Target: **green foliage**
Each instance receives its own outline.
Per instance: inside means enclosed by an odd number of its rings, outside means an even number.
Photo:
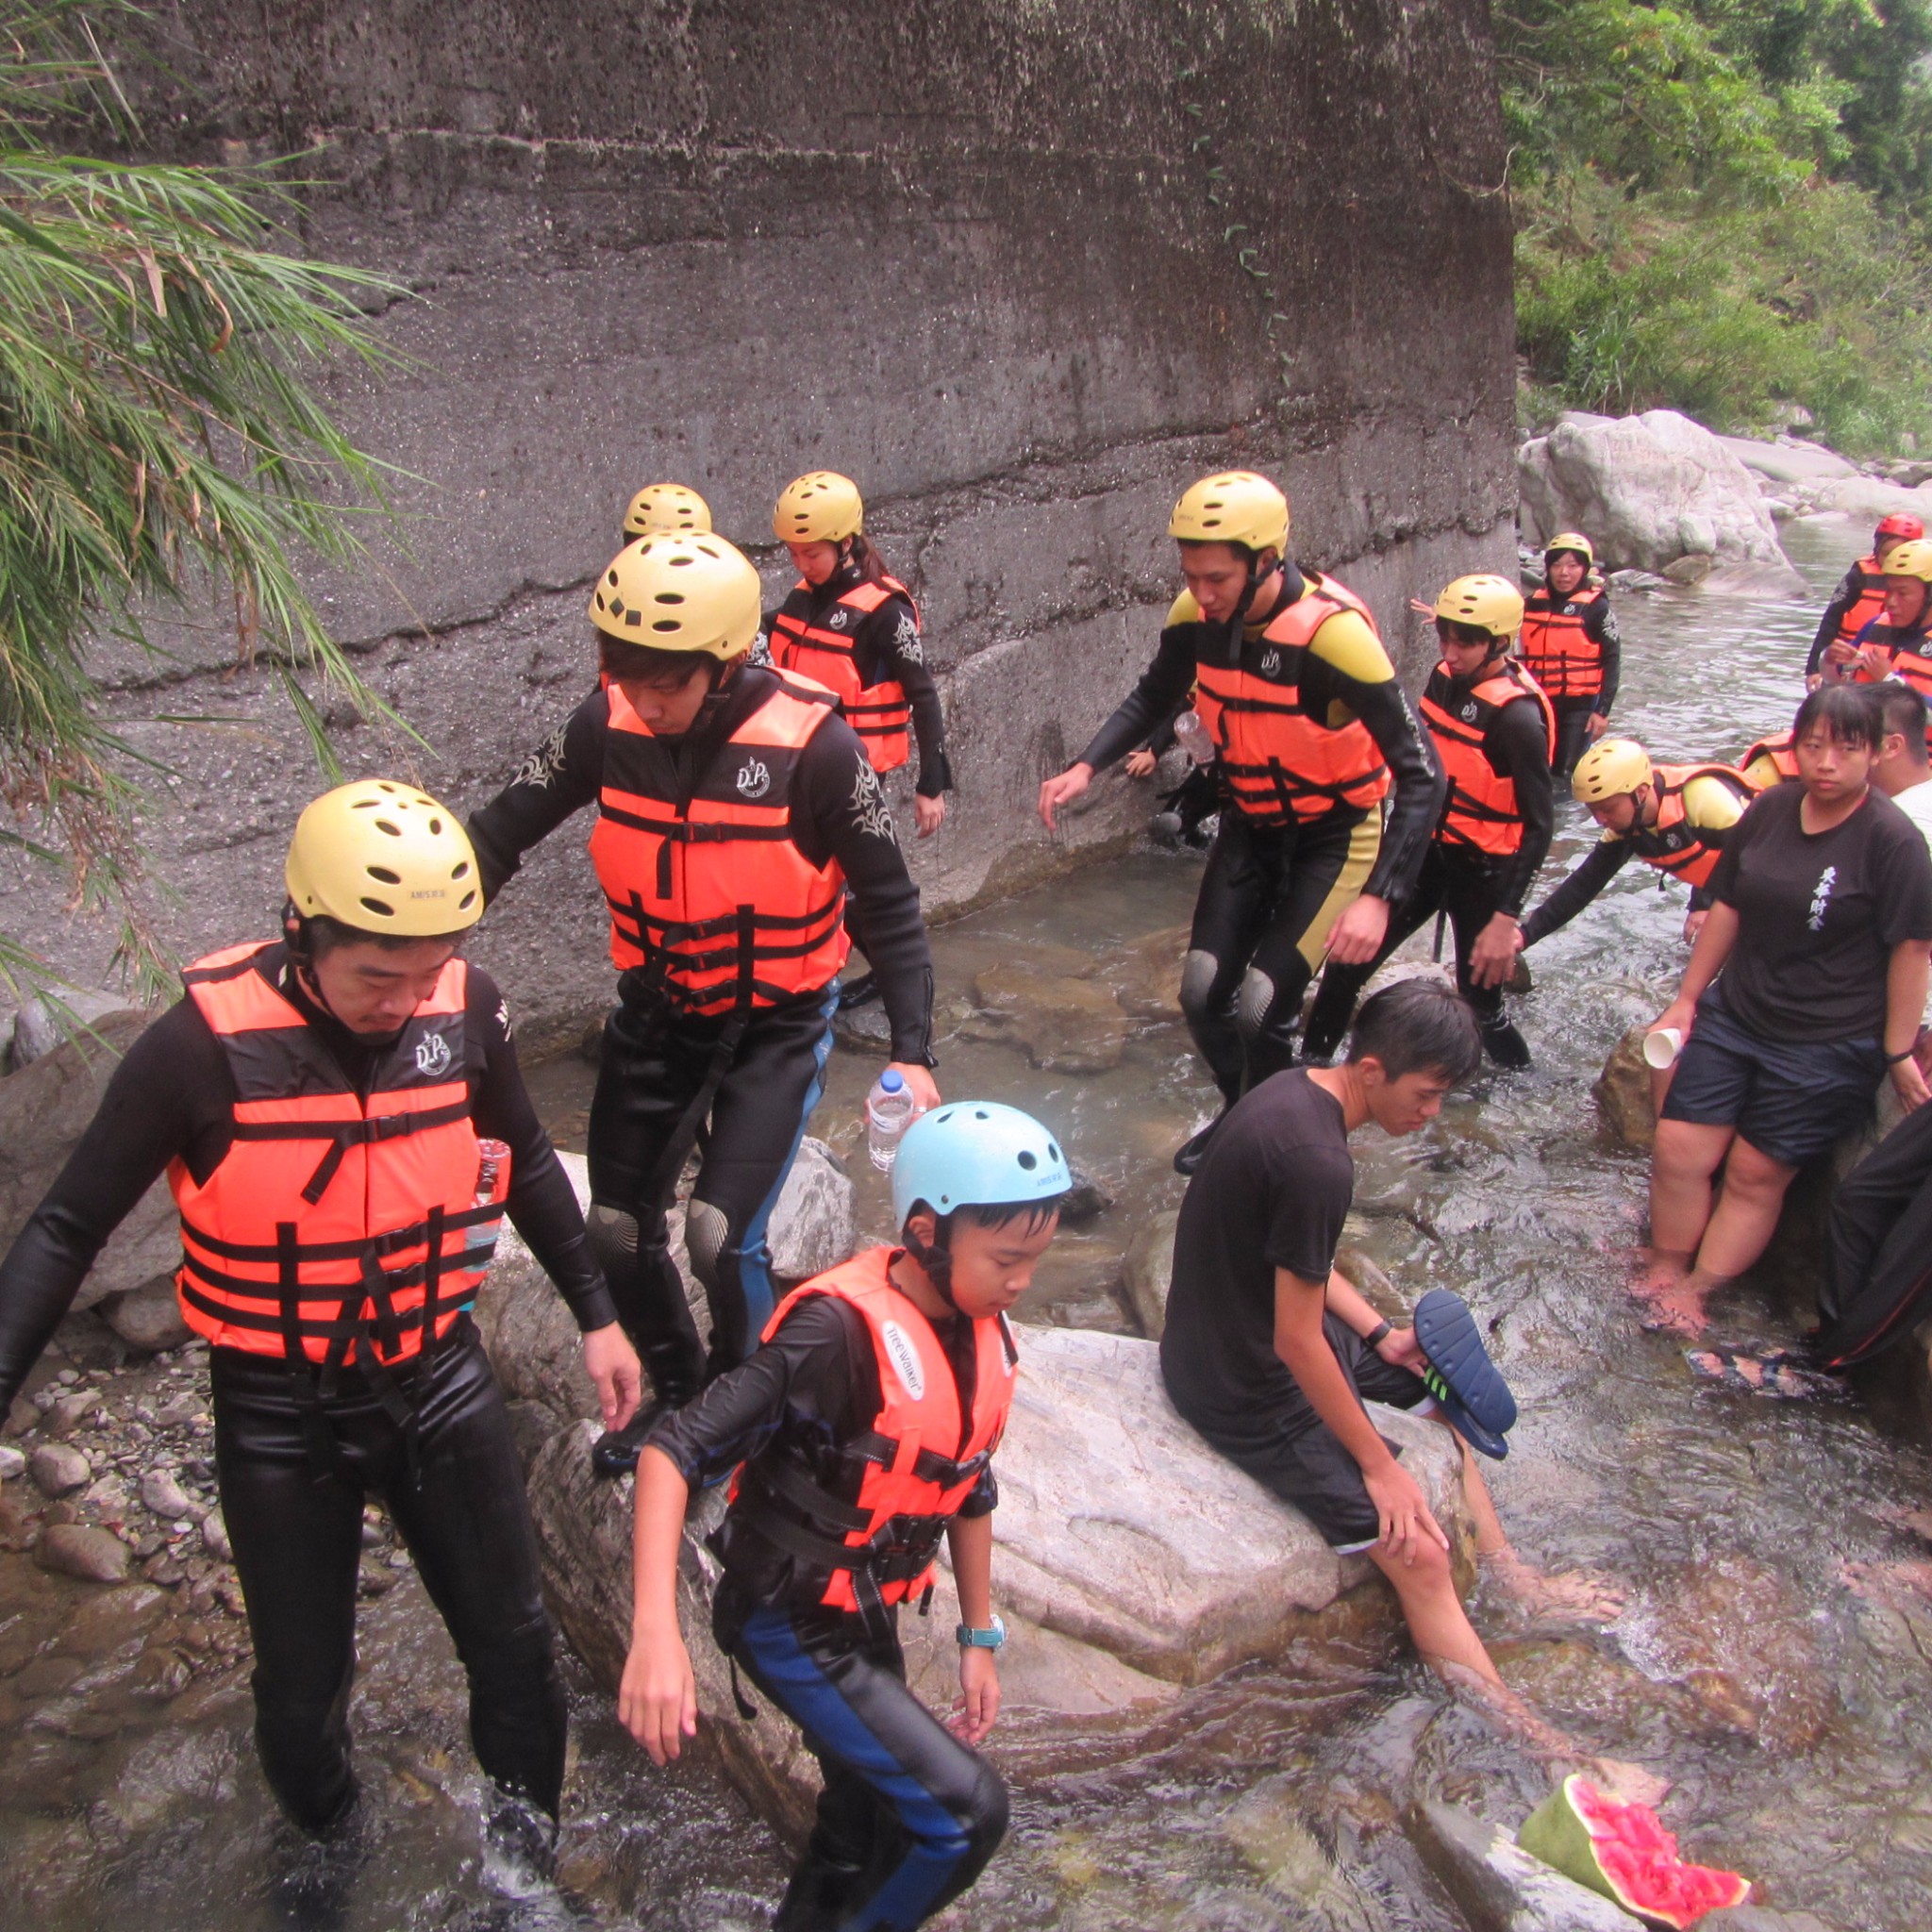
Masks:
[[[1781,403],[1808,408],[1829,440],[1855,453],[1876,452],[1932,427],[1926,214],[1932,211],[1932,92],[1918,66],[1932,44],[1932,0],[1690,0],[1676,7],[1628,0],[1517,0],[1495,14],[1516,208],[1519,345],[1531,372],[1533,405],[1623,410],[1669,404],[1727,430],[1763,426]]]
[[[146,614],[221,593],[232,608],[240,655],[273,662],[326,772],[336,769],[305,673],[344,692],[367,713],[384,710],[344,661],[301,586],[291,556],[304,552],[340,561],[359,550],[352,519],[383,508],[379,466],[351,442],[306,385],[333,359],[381,359],[349,296],[369,276],[276,251],[273,217],[289,209],[285,190],[264,174],[96,161],[58,147],[131,138],[137,132],[78,0],[0,0],[0,800],[12,817],[0,841],[71,866],[76,902],[119,917],[122,958],[151,991],[166,966],[148,918],[136,828],[141,806],[133,749],[101,723],[93,662],[103,635],[158,656]],[[32,965],[0,937],[0,979]]]

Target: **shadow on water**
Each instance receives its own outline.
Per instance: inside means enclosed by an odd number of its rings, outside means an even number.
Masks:
[[[1601,1140],[1589,1086],[1623,1026],[1657,1009],[1681,958],[1682,897],[1634,867],[1590,913],[1541,947],[1517,1017],[1538,1058],[1525,1076],[1485,1076],[1414,1141],[1360,1138],[1357,1201],[1407,1211],[1359,1216],[1352,1234],[1411,1297],[1439,1283],[1470,1296],[1518,1393],[1524,1417],[1492,1486],[1521,1551],[1546,1568],[1591,1567],[1617,1580],[1630,1605],[1611,1630],[1532,1635],[1480,1593],[1474,1608],[1507,1678],[1604,1751],[1647,1763],[1675,1783],[1663,1813],[1695,1856],[1748,1873],[1774,1901],[1845,1929],[1920,1925],[1932,1879],[1932,1601],[1852,1592],[1844,1565],[1894,1565],[1923,1554],[1893,1512],[1932,1500],[1932,1464],[1853,1406],[1777,1406],[1692,1385],[1675,1346],[1639,1332],[1622,1291],[1621,1255],[1641,1224],[1645,1166]],[[1448,1797],[1512,1825],[1541,1796],[1545,1774],[1444,1697],[1416,1662],[1337,1649],[1235,1675],[1189,1697],[1151,1748],[1122,1763],[1098,1749],[1009,1753],[1016,1822],[1007,1850],[949,1923],[962,1928],[1332,1928],[1343,1932],[1460,1925],[1399,1828],[1417,1796]],[[1134,1233],[1180,1196],[1167,1156],[1212,1103],[1170,1006],[1164,1018],[1198,862],[1145,853],[979,914],[936,934],[944,1090],[1005,1098],[1043,1114],[1115,1204],[1057,1244],[1028,1317],[1131,1330],[1120,1272]],[[780,1848],[705,1759],[660,1776],[619,1735],[605,1700],[579,1682],[564,1874],[577,1903],[506,1906],[480,1889],[458,1672],[413,1579],[365,1610],[357,1726],[375,1826],[339,1923],[345,1926],[761,1925],[782,1882]],[[243,1687],[232,1677],[186,1725],[163,1712],[104,1740],[16,1730],[0,1780],[1,1922],[75,1928],[136,1916],[154,1932],[298,1924],[270,1895],[280,1842],[248,1750]],[[1791,606],[1669,592],[1620,600],[1626,663],[1617,722],[1667,761],[1727,756],[1788,722],[1817,609],[1859,533],[1822,524],[1790,533],[1817,601]],[[887,1187],[864,1163],[858,1114],[877,1058],[838,1052],[815,1129],[854,1158],[867,1234],[888,1229]],[[535,1082],[563,1144],[579,1144],[590,1069],[559,1061]],[[1724,1308],[1727,1327],[1777,1334],[1790,1311],[1747,1291]],[[1594,837],[1581,812],[1564,806],[1546,886]]]

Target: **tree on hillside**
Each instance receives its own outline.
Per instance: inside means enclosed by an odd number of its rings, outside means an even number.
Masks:
[[[95,159],[76,149],[125,150],[140,131],[81,0],[0,0],[0,842],[70,870],[75,902],[118,921],[119,957],[143,991],[157,991],[167,966],[150,920],[138,831],[142,758],[101,719],[95,669],[103,638],[158,656],[151,614],[212,599],[232,614],[239,655],[273,664],[325,772],[336,772],[309,682],[333,687],[366,713],[387,714],[329,639],[291,559],[303,552],[340,562],[359,551],[354,520],[385,511],[380,466],[333,422],[306,381],[335,358],[383,359],[349,298],[370,276],[278,251],[275,220],[293,211],[285,187],[268,174]],[[0,933],[0,979],[42,979],[38,962]],[[135,11],[121,0],[92,0],[92,17]]]

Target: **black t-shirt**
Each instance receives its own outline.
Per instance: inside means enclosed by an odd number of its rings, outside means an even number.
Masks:
[[[1718,982],[1724,1007],[1740,1024],[1767,1039],[1805,1042],[1876,1039],[1883,1033],[1890,953],[1904,940],[1932,941],[1932,859],[1921,832],[1891,802],[1874,790],[1842,824],[1820,834],[1804,832],[1799,813],[1807,794],[1802,784],[1786,784],[1759,794],[1730,832],[1710,882],[1712,898],[1736,909],[1740,930]]]
[[[1300,1069],[1268,1077],[1229,1112],[1184,1197],[1176,1232],[1171,1290],[1161,1347],[1163,1377],[1177,1409],[1212,1440],[1230,1445],[1272,1443],[1300,1434],[1319,1418],[1274,1348],[1275,1270],[1280,1267],[1307,1281],[1326,1283],[1352,1196],[1354,1172],[1341,1104]]]

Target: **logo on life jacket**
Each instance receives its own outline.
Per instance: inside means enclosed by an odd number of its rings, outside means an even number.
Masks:
[[[740,793],[748,799],[761,798],[769,789],[771,780],[768,767],[760,760],[754,758],[747,761],[741,769],[736,779],[736,787]]]
[[[916,1344],[898,1323],[887,1319],[880,1326],[886,1354],[895,1373],[914,1401],[924,1399],[925,1386],[924,1371]]]
[[[847,628],[850,619],[850,614],[844,607],[841,606],[834,608],[826,618],[827,626],[832,629],[841,631]]]
[[[433,1032],[428,1034],[416,1044],[414,1051],[414,1063],[419,1074],[428,1078],[440,1077],[452,1064],[452,1051],[441,1032]]]
[[[1271,646],[1263,654],[1259,661],[1258,669],[1261,675],[1272,678],[1277,675],[1281,667],[1281,659],[1279,651]]]

